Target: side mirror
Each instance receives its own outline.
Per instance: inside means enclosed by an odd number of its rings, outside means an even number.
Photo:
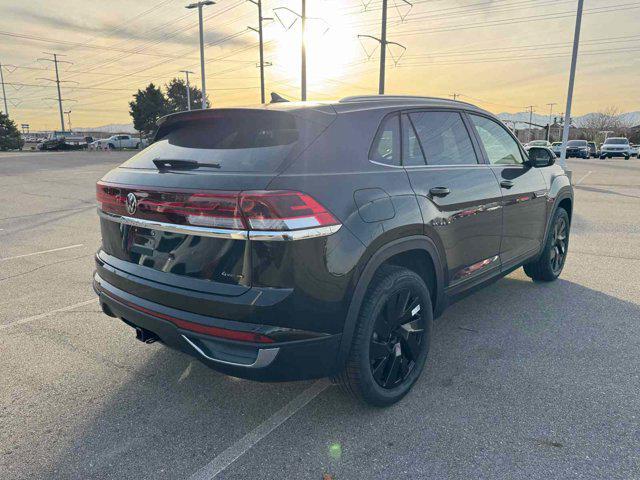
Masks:
[[[549,166],[554,165],[556,157],[554,153],[549,149],[542,147],[532,147],[528,149],[528,154],[530,165],[535,168],[540,168]]]

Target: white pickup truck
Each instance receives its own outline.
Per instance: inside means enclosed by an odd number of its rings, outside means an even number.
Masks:
[[[139,137],[125,134],[120,134],[118,135],[114,135],[105,139],[98,140],[92,144],[92,149],[98,150],[115,149],[137,149],[146,147],[149,143],[144,139],[140,139]]]

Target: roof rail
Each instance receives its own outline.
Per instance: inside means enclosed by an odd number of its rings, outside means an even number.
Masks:
[[[411,95],[386,95],[369,95],[351,96],[345,97],[339,100],[339,103],[351,103],[367,101],[382,101],[380,102],[389,101],[391,102],[396,101],[408,100],[421,101],[441,101],[455,103],[463,103],[468,104],[468,102],[462,102],[458,100],[454,100],[445,98]]]

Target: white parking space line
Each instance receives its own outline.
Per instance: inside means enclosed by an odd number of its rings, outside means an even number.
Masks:
[[[57,309],[51,310],[47,312],[33,316],[25,318],[6,324],[0,325],[0,330],[8,329],[14,326],[23,325],[35,321],[60,313],[72,310],[76,308],[88,305],[98,301],[97,297],[93,299],[71,305]]]
[[[27,257],[37,255],[48,253],[57,252],[70,249],[82,247],[85,244],[77,244],[53,249],[52,249],[25,254],[9,257],[0,257],[0,262],[10,260]]]
[[[575,183],[576,187],[578,185],[589,176],[592,172],[593,171],[589,171]]]
[[[330,384],[329,380],[323,379],[317,381],[287,404],[280,410],[250,432],[223,451],[208,464],[191,476],[188,480],[212,480],[234,462],[275,429],[282,424],[326,389]]]

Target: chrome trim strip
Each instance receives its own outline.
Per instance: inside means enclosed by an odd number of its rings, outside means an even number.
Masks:
[[[199,354],[208,360],[227,365],[248,368],[264,368],[271,364],[275,359],[280,349],[280,347],[263,349],[258,349],[258,354],[256,360],[251,364],[244,364],[226,361],[215,358],[208,355],[185,335],[181,334],[181,337]]]
[[[257,231],[237,230],[181,225],[117,215],[107,213],[98,208],[98,214],[101,218],[126,225],[181,234],[219,238],[230,239],[262,241],[293,241],[330,235],[337,232],[341,227],[341,225],[335,225],[322,227],[318,227],[289,231]]]
[[[318,227],[289,231],[249,231],[248,236],[250,240],[259,241],[293,241],[331,235],[337,232],[341,227],[341,225],[331,225],[333,226]]]
[[[248,232],[244,230],[219,229],[215,228],[179,225],[156,221],[116,215],[110,214],[98,209],[98,215],[105,219],[126,225],[181,234],[220,238],[237,239],[248,239]]]

